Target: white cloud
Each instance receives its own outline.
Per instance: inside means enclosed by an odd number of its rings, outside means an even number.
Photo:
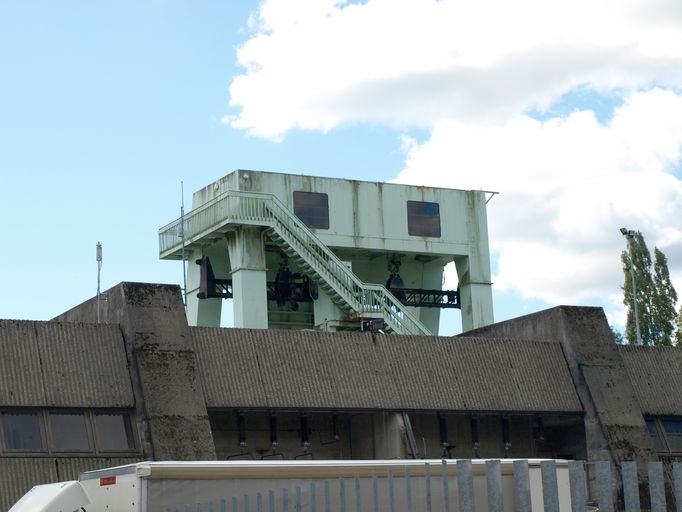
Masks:
[[[500,191],[488,207],[491,249],[499,254],[499,272],[494,279],[498,290],[513,289],[528,298],[539,298],[551,303],[574,303],[614,294],[623,280],[618,256],[625,246],[618,228],[624,226],[642,231],[649,244],[659,246],[668,256],[676,287],[682,291],[682,182],[672,172],[680,157],[682,149],[682,96],[669,91],[655,89],[631,94],[606,126],[598,123],[592,112],[575,112],[567,117],[541,122],[520,114],[504,124],[445,122],[435,124],[430,140],[412,148],[397,182]]]
[[[622,276],[618,257],[625,244],[617,229],[623,225],[643,232],[648,242],[666,251],[678,291],[682,289],[682,183],[673,171],[681,166],[682,126],[682,52],[682,3],[678,0],[573,0],[545,1],[369,0],[358,4],[340,0],[264,0],[255,19],[256,32],[238,50],[238,61],[245,71],[234,79],[229,90],[235,113],[224,121],[253,135],[281,141],[291,129],[329,131],[341,125],[366,122],[397,127],[426,127],[431,137],[421,144],[407,135],[399,139],[407,161],[398,179],[403,182],[501,191],[489,206],[491,248],[500,256],[496,287],[554,303],[573,303],[601,298],[615,322],[624,317],[617,299]],[[539,121],[526,114],[532,111],[547,111],[560,98],[577,89],[625,99],[608,123],[602,124],[587,110]]]
[[[506,120],[525,109],[546,107],[566,92],[580,85],[599,90],[629,89],[653,84],[682,86],[682,9],[678,0],[634,0],[593,2],[589,0],[547,2],[539,0],[461,2],[454,0],[369,0],[362,5],[332,0],[268,0],[263,3],[257,17],[259,30],[238,49],[238,60],[245,70],[230,86],[231,104],[239,113],[226,119],[231,125],[262,137],[279,140],[292,128],[327,131],[344,123],[379,122],[401,127],[417,125],[427,127],[450,118],[474,122],[482,120]]]

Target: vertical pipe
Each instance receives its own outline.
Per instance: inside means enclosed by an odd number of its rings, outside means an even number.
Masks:
[[[277,418],[276,413],[272,412],[270,415],[269,420],[270,447],[270,449],[275,452],[278,446]]]
[[[447,431],[447,422],[445,414],[441,412],[442,413],[438,413],[439,434],[440,438],[440,445],[443,449],[447,449],[449,445]]]
[[[237,415],[237,435],[238,445],[240,448],[244,448],[247,446],[246,439],[246,423],[245,416],[239,412]]]
[[[470,420],[470,424],[471,436],[472,446],[476,456],[479,457],[478,451],[480,446],[479,439],[478,420],[473,415]]]
[[[503,416],[501,421],[502,427],[503,446],[505,453],[505,457],[508,457],[508,453],[511,447],[510,436],[510,426],[509,417]]]

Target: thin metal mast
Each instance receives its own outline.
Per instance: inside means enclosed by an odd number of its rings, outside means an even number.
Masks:
[[[179,229],[179,233],[181,240],[182,246],[182,250],[181,255],[183,267],[183,302],[186,307],[187,303],[187,293],[186,270],[185,245],[184,213],[184,185],[182,180],[181,182],[181,223]]]
[[[100,287],[100,281],[102,262],[102,246],[99,240],[96,246],[96,258],[98,270],[97,275],[97,323],[100,323],[100,302],[101,298]]]

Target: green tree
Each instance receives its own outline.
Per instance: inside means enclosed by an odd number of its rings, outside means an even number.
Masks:
[[[627,308],[625,336],[629,343],[636,344],[637,342],[634,306],[636,300],[641,338],[644,345],[671,345],[674,336],[678,344],[682,339],[682,318],[676,314],[677,294],[671,282],[666,257],[658,248],[654,248],[654,261],[652,266],[651,255],[640,232],[630,232],[631,236],[628,236],[628,251],[624,251],[621,256],[624,271],[623,302]],[[633,273],[636,290],[636,298],[633,293]]]
[[[681,304],[679,311],[676,322],[675,344],[679,347],[682,347],[682,306]]]
[[[636,299],[641,340],[644,345],[653,344],[652,333],[651,302],[654,289],[654,283],[651,271],[651,257],[641,232],[634,232],[632,236],[628,238],[628,250],[623,252],[621,256],[624,275],[624,297],[623,302],[627,308],[627,312],[625,336],[632,345],[637,343],[634,309],[634,304]],[[636,291],[636,298],[633,293],[633,272]]]
[[[622,345],[626,344],[626,341],[622,333],[610,325],[611,326],[609,326],[612,332],[614,339],[614,340],[618,345]]]
[[[666,257],[658,248],[654,248],[654,292],[651,299],[652,333],[652,338],[655,344],[668,346],[672,345],[674,331],[677,314],[675,307],[677,300],[677,294],[670,280],[670,276]]]

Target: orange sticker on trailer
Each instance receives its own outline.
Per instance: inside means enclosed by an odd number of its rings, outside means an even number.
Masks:
[[[110,476],[108,477],[104,477],[100,478],[100,486],[115,485],[116,483],[116,476]]]

